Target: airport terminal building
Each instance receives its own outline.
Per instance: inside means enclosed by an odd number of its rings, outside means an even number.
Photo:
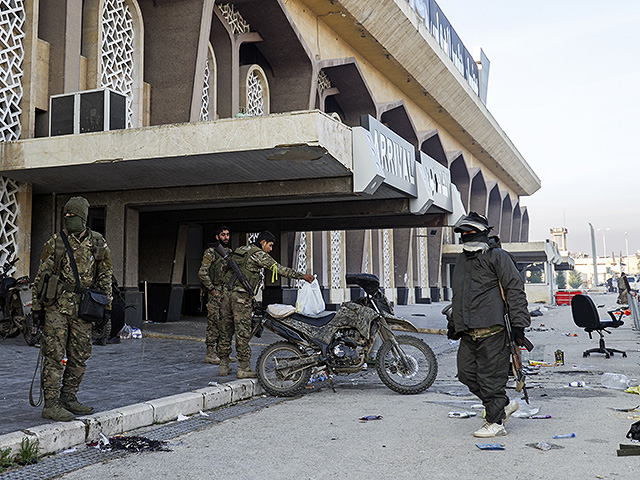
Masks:
[[[344,283],[347,271],[376,273],[389,297],[399,303],[429,302],[446,296],[443,246],[456,242],[449,226],[468,209],[486,214],[504,243],[528,242],[529,216],[519,199],[540,189],[540,180],[486,108],[489,62],[482,51],[469,54],[435,0],[1,0],[0,143],[0,261],[5,260],[12,245],[21,259],[17,274],[35,274],[44,241],[61,227],[61,208],[70,196],[83,195],[91,202],[89,226],[104,233],[112,252],[115,279],[125,287],[128,303],[142,307],[127,310],[128,322],[173,320],[202,310],[197,269],[217,224],[231,227],[233,247],[244,244],[261,230],[271,230],[279,240],[273,255],[283,264],[318,275],[327,303],[338,304],[356,294]],[[265,279],[264,301],[292,302],[295,284],[286,279]]]

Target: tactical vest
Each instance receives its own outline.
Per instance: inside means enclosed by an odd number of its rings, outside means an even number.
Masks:
[[[215,286],[219,286],[224,284],[224,272],[222,268],[226,262],[224,260],[218,253],[214,251],[214,255],[213,260],[209,265],[208,274],[212,284]]]
[[[55,236],[54,265],[54,271],[50,272],[45,272],[44,279],[37,293],[39,299],[44,306],[50,306],[55,302],[61,290],[64,289],[71,291],[75,288],[75,284],[63,284],[60,279],[61,267],[62,260],[67,253],[65,245],[61,235],[58,232]],[[104,259],[106,252],[106,242],[103,236],[99,233],[92,230],[89,230],[91,236],[92,252],[97,262]],[[95,278],[95,270],[93,276]]]
[[[255,292],[262,279],[261,270],[262,272],[262,267],[255,265],[250,265],[249,260],[253,254],[261,250],[262,249],[254,244],[237,247],[231,254],[231,259],[235,261],[241,271],[248,280],[254,292]],[[229,289],[233,289],[241,283],[230,270],[225,274],[224,283],[228,285]]]

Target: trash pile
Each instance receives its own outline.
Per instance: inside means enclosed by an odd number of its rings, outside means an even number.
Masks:
[[[99,449],[103,451],[126,451],[134,453],[137,453],[145,451],[172,451],[166,447],[167,441],[154,440],[140,436],[120,436],[120,435],[109,438],[101,434],[100,440],[87,444],[87,447]]]

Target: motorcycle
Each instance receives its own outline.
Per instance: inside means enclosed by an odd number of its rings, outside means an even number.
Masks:
[[[5,263],[0,270],[0,307],[1,311],[0,322],[0,338],[13,338],[22,333],[28,345],[33,346],[39,344],[40,338],[40,334],[39,329],[33,324],[33,317],[31,309],[32,305],[32,284],[27,276],[20,277],[16,279],[9,275],[9,271],[12,269],[19,259],[17,257],[11,261]]]
[[[254,333],[260,333],[263,326],[285,339],[267,346],[257,360],[257,372],[259,381],[266,391],[275,396],[293,396],[303,390],[310,380],[314,368],[324,369],[330,374],[346,374],[360,372],[373,349],[378,334],[383,341],[375,356],[376,370],[383,383],[392,390],[401,394],[418,394],[430,387],[436,378],[438,367],[435,355],[430,347],[419,338],[409,335],[395,335],[390,326],[395,325],[418,334],[416,327],[407,320],[394,316],[392,306],[381,290],[378,277],[374,275],[361,273],[346,275],[347,283],[357,285],[365,292],[364,296],[354,301],[343,303],[338,310],[316,318],[290,312],[282,314],[268,307],[254,327]]]

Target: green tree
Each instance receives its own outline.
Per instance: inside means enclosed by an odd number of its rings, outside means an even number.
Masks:
[[[566,289],[567,284],[565,272],[561,271],[557,271],[555,276],[555,280],[557,288],[560,289]]]
[[[569,274],[568,282],[570,287],[573,288],[578,288],[582,283],[582,278],[581,273],[576,271],[577,270],[571,270]]]

